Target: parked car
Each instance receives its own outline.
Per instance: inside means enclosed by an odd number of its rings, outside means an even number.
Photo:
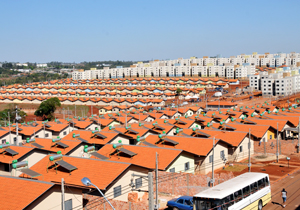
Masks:
[[[178,198],[175,198],[167,202],[167,206],[172,209],[175,210],[193,210],[193,197],[191,196],[182,196]]]

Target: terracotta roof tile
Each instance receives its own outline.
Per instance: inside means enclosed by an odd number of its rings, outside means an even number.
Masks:
[[[1,200],[1,209],[17,210],[26,208],[26,207],[43,194],[51,188],[54,184],[50,183],[20,178],[7,176],[0,176],[1,188],[0,195],[2,199]],[[12,202],[10,198],[14,198],[17,202]]]
[[[189,153],[194,154],[200,156],[206,156],[211,150],[213,146],[213,139],[203,138],[185,137],[187,136],[181,137],[183,136],[167,136],[166,138],[170,139],[179,143],[175,146],[166,142],[162,142],[158,143],[160,139],[157,135],[149,135],[146,139],[146,141],[159,147],[170,148],[180,149]],[[216,143],[219,141],[217,140],[214,142]]]
[[[3,151],[6,149],[0,149],[0,151],[2,154],[0,156],[0,162],[5,163],[12,163],[13,160],[17,160],[27,154],[35,148],[26,147],[22,146],[12,146],[12,144],[9,148],[13,150],[19,154],[13,156]]]
[[[130,157],[126,155],[118,154],[120,155],[112,154],[113,151],[115,151],[112,146],[114,146],[112,144],[108,144],[103,147],[96,153],[98,153],[105,156],[109,158],[109,160],[116,161],[125,162],[144,167],[146,168],[155,169],[155,160],[156,152],[157,152],[159,156],[159,161],[160,159],[158,166],[159,170],[166,170],[167,167],[181,154],[182,150],[176,149],[168,149],[157,147],[138,146],[136,145],[123,145],[122,147],[137,154],[132,157]]]
[[[118,177],[130,166],[130,164],[111,161],[104,161],[96,159],[92,159],[82,158],[75,157],[63,156],[63,160],[77,168],[70,173],[58,166],[57,174],[55,168],[50,167],[54,164],[49,161],[50,154],[41,160],[30,168],[38,173],[42,174],[44,176],[37,177],[38,180],[42,180],[50,182],[60,183],[62,178],[64,177],[65,185],[81,187],[82,188],[88,188],[81,183],[81,178],[85,177],[89,177],[93,182],[97,186],[102,190],[104,190]],[[47,164],[49,168],[47,173]],[[22,174],[20,177],[24,176]]]

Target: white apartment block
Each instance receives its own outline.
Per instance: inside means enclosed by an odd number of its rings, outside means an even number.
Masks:
[[[113,78],[136,77],[179,77],[184,76],[217,77],[244,79],[255,74],[256,67],[278,67],[284,65],[292,68],[300,66],[300,53],[293,52],[288,54],[284,53],[270,54],[271,53],[260,54],[254,53],[251,55],[247,55],[243,54],[235,56],[230,56],[229,58],[215,57],[209,57],[205,56],[201,58],[192,57],[188,59],[179,58],[174,60],[165,60],[161,61],[157,60],[146,62],[148,63],[139,62],[130,67],[124,67],[120,66],[116,68],[104,67],[103,69],[82,71],[72,72],[72,79],[96,79]]]
[[[46,68],[47,66],[47,64],[46,63],[42,63],[40,64],[36,64],[36,67],[39,68]]]
[[[249,78],[249,83],[250,87],[257,90],[261,90],[263,95],[266,96],[283,96],[290,95],[294,93],[300,92],[300,74],[296,75],[290,76],[290,72],[286,71],[286,72],[273,73],[269,74],[266,72],[261,72],[260,74],[256,75],[250,75]]]
[[[261,86],[260,79],[260,75],[251,75],[249,78],[249,86],[254,89],[256,90],[260,90],[261,89],[260,84]]]
[[[28,64],[26,63],[17,63],[16,66],[23,66],[28,67]]]

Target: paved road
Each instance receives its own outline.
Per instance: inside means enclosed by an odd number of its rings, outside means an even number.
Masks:
[[[285,210],[300,210],[300,170],[292,175],[289,176],[276,183],[271,186],[272,194],[272,201],[267,204],[263,209],[264,210],[277,210],[282,209],[284,208],[280,205],[282,204],[281,191],[284,187],[288,194]]]

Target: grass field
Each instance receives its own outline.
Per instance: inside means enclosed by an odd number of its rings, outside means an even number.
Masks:
[[[228,171],[235,172],[239,172],[243,170],[249,166],[245,165],[242,165],[236,164],[232,166],[228,166],[223,170]]]

